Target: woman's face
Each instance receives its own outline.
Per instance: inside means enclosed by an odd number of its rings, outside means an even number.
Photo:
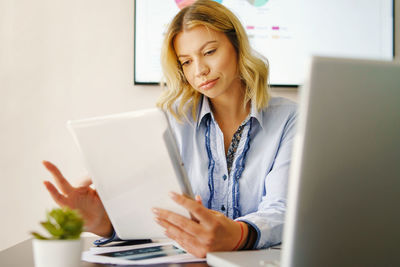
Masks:
[[[193,28],[182,32],[177,35],[174,41],[174,48],[182,67],[185,76],[190,85],[196,90],[212,99],[224,97],[229,97],[233,90],[240,90],[241,86],[241,82],[239,78],[237,64],[237,55],[233,46],[225,34],[208,28],[204,26],[197,26]]]

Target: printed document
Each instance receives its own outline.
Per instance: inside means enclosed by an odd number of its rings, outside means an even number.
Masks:
[[[82,261],[105,264],[132,265],[147,265],[152,264],[175,263],[200,262],[205,262],[205,259],[196,257],[186,252],[182,249],[174,242],[170,241],[159,242],[137,245],[125,246],[103,247],[94,247],[89,250],[82,253]]]

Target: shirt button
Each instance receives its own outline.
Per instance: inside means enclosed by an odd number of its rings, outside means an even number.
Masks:
[[[222,212],[223,211],[225,211],[225,206],[223,204],[221,207]]]
[[[222,180],[226,180],[227,178],[228,177],[224,174],[222,178],[224,179]]]

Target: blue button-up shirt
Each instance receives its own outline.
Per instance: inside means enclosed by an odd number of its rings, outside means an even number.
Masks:
[[[177,144],[195,195],[200,195],[204,206],[223,213],[230,218],[248,223],[256,229],[258,235],[254,248],[264,248],[281,243],[287,200],[288,179],[292,148],[295,133],[296,111],[297,105],[293,102],[283,98],[271,98],[267,107],[259,112],[252,106],[248,120],[245,124],[233,161],[232,168],[228,173],[224,144],[223,134],[213,116],[208,100],[205,96],[198,107],[198,116],[195,122],[188,111],[187,119],[182,123],[176,121],[174,117],[169,115],[169,119],[176,138]],[[95,245],[101,245],[119,239],[114,232],[111,237],[94,241]]]
[[[204,97],[198,107],[198,116],[195,122],[188,113],[188,120],[181,123],[170,116],[171,125],[176,137],[180,153],[188,174],[194,194],[201,196],[204,206],[220,212],[233,219],[243,221],[250,224],[256,229],[258,237],[254,247],[259,248],[267,247],[280,243],[282,239],[283,225],[287,202],[287,189],[292,147],[295,133],[296,111],[296,103],[283,98],[271,98],[267,107],[258,112],[253,104],[250,113],[250,119],[246,122],[233,162],[231,172],[228,174],[225,152],[223,134],[214,118],[208,99]]]

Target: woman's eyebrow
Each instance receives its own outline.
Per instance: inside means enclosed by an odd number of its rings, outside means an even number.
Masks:
[[[208,41],[201,46],[198,50],[201,51],[203,48],[204,50],[204,47],[211,43],[217,43],[217,41],[215,40],[210,40],[212,41]],[[178,58],[185,57],[189,57],[189,55],[184,55],[180,54],[179,56],[178,54]]]

